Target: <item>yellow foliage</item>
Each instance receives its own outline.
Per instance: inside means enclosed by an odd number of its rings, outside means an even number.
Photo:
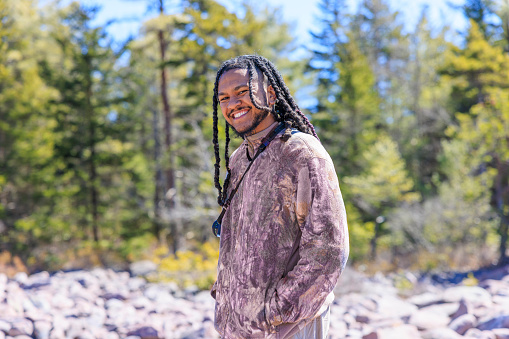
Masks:
[[[172,281],[183,287],[194,285],[201,289],[209,289],[215,280],[217,263],[219,256],[219,250],[216,243],[208,242],[198,246],[197,251],[184,250],[186,251],[177,251],[176,255],[169,254],[169,249],[164,246],[159,247],[154,250],[151,260],[158,265],[157,273],[148,278],[152,281]]]
[[[0,273],[5,273],[8,277],[12,278],[15,274],[19,272],[23,272],[27,273],[28,271],[25,265],[21,259],[17,256],[13,256],[10,252],[6,251],[0,252]]]
[[[462,282],[463,285],[468,286],[477,286],[479,282],[478,279],[475,278],[472,272],[470,272],[467,277]]]

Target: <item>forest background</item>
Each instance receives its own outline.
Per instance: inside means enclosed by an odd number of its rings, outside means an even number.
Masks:
[[[0,271],[8,272],[87,268],[100,265],[124,270],[131,261],[150,260],[158,266],[152,280],[172,280],[207,288],[214,279],[218,253],[218,240],[212,235],[211,225],[219,213],[213,181],[212,92],[216,71],[222,61],[240,54],[261,54],[276,63],[293,93],[314,98],[301,107],[313,124],[335,164],[347,210],[351,246],[350,265],[367,270],[462,270],[508,262],[509,208],[509,0],[468,0],[452,9],[463,14],[469,23],[463,31],[432,24],[424,7],[414,28],[405,30],[401,15],[384,0],[362,0],[354,11],[342,0],[320,0],[316,28],[304,54],[279,12],[268,6],[261,9],[245,3],[233,12],[214,0],[181,0],[170,12],[164,0],[141,0],[154,15],[144,22],[138,34],[124,41],[115,40],[107,31],[109,24],[92,24],[99,10],[74,1],[65,3],[30,0],[0,0]],[[224,145],[224,124],[220,123],[220,140]],[[233,138],[234,147],[241,143]]]

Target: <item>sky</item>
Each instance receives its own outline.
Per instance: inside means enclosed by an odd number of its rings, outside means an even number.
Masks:
[[[100,5],[102,9],[98,14],[96,21],[99,25],[113,19],[121,19],[121,21],[110,25],[108,31],[118,40],[126,40],[130,35],[135,36],[144,20],[156,14],[147,12],[146,5],[147,1],[139,0],[80,0],[81,3],[89,5]],[[412,30],[416,23],[424,6],[428,6],[430,21],[434,27],[442,27],[445,23],[460,31],[467,23],[461,13],[452,9],[448,4],[461,5],[465,0],[388,0],[392,9],[400,11],[407,30]],[[316,29],[316,17],[319,11],[317,6],[320,0],[270,0],[270,7],[279,7],[286,22],[293,23],[294,34],[298,39],[300,44],[305,45],[311,41],[309,30]],[[236,0],[217,0],[230,10],[235,11],[240,1]],[[347,0],[351,12],[356,9],[361,0]],[[269,0],[248,0],[255,4],[268,4]],[[171,9],[171,3],[178,3],[178,0],[168,2],[169,12]]]

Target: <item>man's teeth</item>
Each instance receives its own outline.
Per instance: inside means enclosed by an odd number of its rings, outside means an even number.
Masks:
[[[234,118],[238,118],[244,115],[249,111],[247,110],[243,110],[239,112],[235,114],[234,113]]]

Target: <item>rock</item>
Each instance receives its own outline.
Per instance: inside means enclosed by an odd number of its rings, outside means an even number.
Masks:
[[[422,333],[422,338],[425,339],[460,339],[463,337],[451,329],[447,328],[437,328],[435,329],[431,329],[426,331]]]
[[[131,305],[135,307],[136,309],[140,310],[142,309],[149,310],[153,308],[153,305],[149,299],[143,296],[139,296],[131,300]]]
[[[28,279],[28,277],[27,273],[23,272],[20,272],[16,273],[13,279],[15,281],[20,284],[24,284]]]
[[[143,260],[145,261],[140,261],[132,263],[128,266],[130,271],[133,276],[144,276],[154,272],[157,270],[157,266],[158,265],[153,262],[148,260]]]
[[[417,310],[417,306],[410,303],[404,301],[396,297],[390,296],[386,296],[380,298],[377,302],[378,305],[377,312],[385,316],[385,317],[400,318],[409,316]]]
[[[362,337],[362,339],[378,339],[378,335],[377,332],[371,332],[367,334]]]
[[[356,322],[368,324],[366,323],[369,323],[371,319],[375,314],[369,315],[365,313],[365,314],[355,316],[355,318]]]
[[[497,328],[509,328],[509,314],[505,314],[503,315],[499,315],[492,317],[488,317],[480,319],[478,323],[477,328],[481,330],[491,330]]]
[[[53,339],[66,339],[65,333],[63,329],[59,328],[54,328],[50,333],[50,338]]]
[[[215,301],[211,296],[209,292],[210,291],[203,291],[196,294],[193,299],[194,303],[209,308],[209,307],[214,308],[215,302]],[[376,304],[375,303],[374,308],[376,308]]]
[[[45,271],[29,276],[25,281],[21,283],[21,286],[25,289],[38,289],[38,288],[51,285],[51,282],[49,273]]]
[[[8,279],[7,275],[1,272],[0,273],[0,289],[2,289],[7,285]]]
[[[141,338],[142,339],[158,339],[159,337],[158,331],[152,327],[148,326],[145,326],[132,331],[131,331],[126,334],[129,336],[137,336]]]
[[[347,338],[353,338],[351,339],[358,338],[358,339],[362,338],[362,334],[363,335],[361,330],[357,329],[350,328],[347,332]]]
[[[51,305],[50,298],[47,298],[45,295],[41,294],[39,295],[33,294],[28,296],[33,305],[39,310],[43,312],[49,312],[51,309]]]
[[[468,313],[472,313],[472,308],[471,304],[463,299],[459,302],[458,310],[457,308],[456,312],[451,315],[451,319],[453,319],[453,320],[463,315]]]
[[[76,337],[74,338],[81,339],[96,339],[96,337],[89,331],[85,329],[84,329],[82,333],[81,333]]]
[[[109,292],[99,296],[105,300],[116,299],[123,301],[127,299],[126,295],[125,294],[117,293],[113,293]]]
[[[200,291],[198,287],[194,285],[190,285],[192,286],[189,286],[184,289],[184,293],[191,296],[196,294]]]
[[[67,297],[65,294],[61,293],[57,293],[53,298],[51,301],[52,306],[56,308],[57,309],[68,309],[73,308],[75,304],[73,300]]]
[[[146,284],[146,280],[140,277],[134,277],[129,279],[127,284],[129,291],[133,292],[134,291],[141,290]]]
[[[60,333],[60,329],[61,330],[63,334],[66,331],[70,328],[71,324],[68,318],[66,318],[61,314],[56,314],[54,315],[53,320],[53,329],[51,333],[56,332]],[[53,333],[51,336],[53,337]]]
[[[400,326],[404,324],[402,320],[398,318],[399,319],[391,318],[378,320],[374,321],[371,321],[369,325],[371,328],[376,329]]]
[[[472,328],[465,333],[464,337],[467,338],[486,339],[496,339],[496,338],[495,334],[491,331],[482,331],[475,328]]]
[[[407,325],[403,325],[390,328],[385,328],[377,330],[377,339],[420,339],[421,336],[415,326]]]
[[[106,312],[103,308],[95,307],[93,307],[88,317],[87,315],[84,319],[85,324],[86,323],[88,328],[98,328],[103,327],[104,324],[107,317]]]
[[[459,308],[460,303],[443,303],[441,304],[437,304],[421,308],[422,311],[426,311],[431,312],[443,314],[449,317],[456,313]]]
[[[11,328],[11,324],[8,321],[0,319],[0,332],[8,333]]]
[[[37,321],[35,322],[34,323],[34,335],[36,339],[47,339],[50,337],[50,333],[52,329],[52,325],[50,322],[46,321]]]
[[[10,320],[11,328],[7,333],[8,335],[12,336],[16,336],[23,335],[32,336],[33,334],[34,328],[33,324],[30,320],[23,318],[15,318]]]
[[[496,338],[497,339],[509,339],[509,328],[497,328],[499,329],[494,329],[491,331],[495,334]]]
[[[420,330],[427,330],[435,328],[446,327],[449,322],[448,316],[440,312],[435,312],[427,310],[421,309],[412,314],[409,319],[408,323],[415,326]]]
[[[113,299],[108,300],[105,304],[105,308],[108,310],[112,310],[116,311],[121,309],[125,306],[124,302],[118,299],[113,298]]]
[[[333,333],[337,338],[342,338],[346,337],[347,330],[348,330],[347,326],[345,322],[338,319],[333,319],[335,320],[331,320],[330,325],[329,333],[332,335]],[[207,323],[210,323],[212,326],[212,330],[214,326],[211,321]],[[213,333],[216,331],[212,332]]]
[[[448,327],[456,332],[461,335],[462,335],[468,330],[471,328],[475,327],[476,322],[477,320],[474,315],[469,314],[465,314],[455,319],[450,323]]]
[[[112,339],[127,338],[200,338],[215,339],[220,338],[213,326],[215,302],[208,291],[199,291],[195,289],[181,290],[173,283],[147,283],[144,278],[130,276],[128,272],[116,272],[110,269],[95,269],[88,271],[58,272],[52,275],[44,272],[29,276],[25,280],[21,274],[17,280],[9,280],[0,273],[0,339],[9,333],[9,338],[22,337],[62,339],[73,338],[87,339],[91,338]],[[341,294],[331,305],[330,339],[395,339],[402,338],[457,339],[463,332],[466,338],[509,339],[509,277],[499,280],[484,279],[477,288],[462,286],[445,288],[439,285],[432,285],[426,280],[414,281],[414,288],[421,293],[404,300],[391,292],[393,280],[378,274],[372,278],[358,276],[359,293]]]
[[[36,310],[36,306],[33,304],[29,298],[23,298],[22,302],[23,308],[23,310],[25,313]]]
[[[509,286],[508,282],[502,281],[501,280],[487,279],[487,280],[480,282],[478,286],[483,288],[487,290],[491,295],[494,295],[500,292],[506,292],[509,287]]]
[[[509,308],[509,296],[499,295],[493,295],[492,298],[493,304],[494,302],[494,307],[500,307],[500,309],[504,310],[508,310]]]
[[[460,302],[462,299],[476,306],[482,305],[487,306],[491,306],[491,296],[488,291],[480,287],[476,286],[458,286],[449,288],[444,291],[444,301],[452,303],[455,302]]]
[[[420,308],[421,308],[439,303],[443,300],[441,294],[434,293],[430,292],[425,293],[413,296],[407,299],[407,302],[409,302],[415,305]]]

